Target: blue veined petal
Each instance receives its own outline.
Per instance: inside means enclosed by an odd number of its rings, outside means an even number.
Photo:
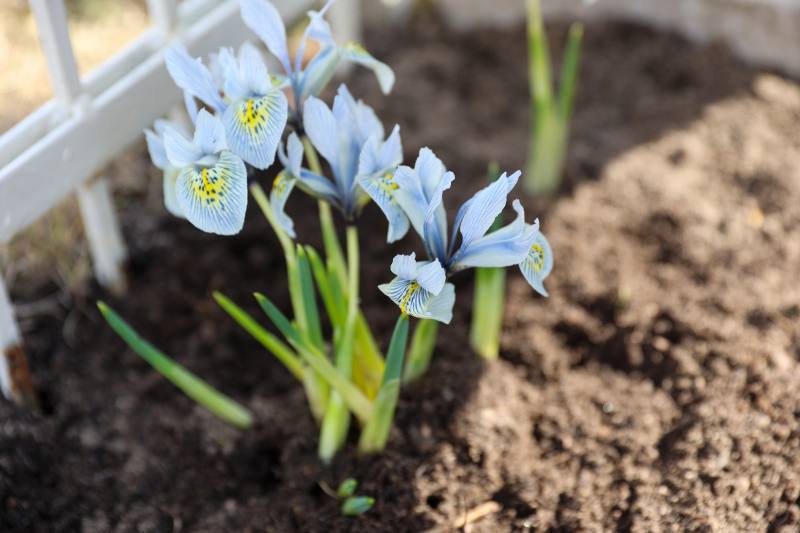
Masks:
[[[231,151],[225,150],[220,154],[217,163],[210,167],[188,166],[182,170],[177,183],[178,204],[187,219],[195,226],[205,232],[223,235],[233,235],[242,230],[247,204],[247,177],[244,162]]]
[[[394,182],[398,187],[392,194],[409,219],[411,224],[420,237],[424,239],[424,231],[425,215],[427,211],[428,203],[420,183],[419,177],[415,170],[407,166],[399,166],[396,170],[394,176]]]
[[[553,266],[553,257],[552,250],[547,240],[543,234],[539,231],[525,259],[519,265],[521,272],[530,285],[540,294],[546,297],[549,296],[543,284],[544,280],[551,273]]]
[[[339,151],[339,140],[337,123],[332,111],[320,100],[315,97],[310,97],[305,101],[304,112],[304,128],[311,142],[322,157],[326,159],[333,168],[338,167]]]
[[[241,16],[244,22],[266,45],[269,50],[281,63],[286,73],[291,73],[292,71],[288,50],[285,27],[276,8],[268,0],[241,0],[240,5]]]
[[[171,167],[170,163],[169,163],[162,138],[153,131],[149,129],[145,129],[144,131],[149,154],[154,165],[161,170]]]
[[[307,193],[315,197],[326,201],[337,207],[341,208],[342,204],[339,191],[331,181],[324,177],[316,174],[305,169],[301,169],[298,185]]]
[[[203,65],[201,60],[192,58],[183,46],[173,46],[165,51],[165,63],[168,71],[178,87],[192,94],[217,111],[223,111],[226,106],[219,93],[219,89],[215,83],[210,71]]]
[[[239,50],[238,59],[241,78],[248,90],[254,94],[262,95],[267,93],[271,87],[271,82],[266,64],[258,49],[251,42],[244,42]]]
[[[188,166],[199,160],[205,155],[193,142],[189,140],[180,133],[173,126],[169,125],[164,128],[163,138],[165,151],[169,162],[172,167],[181,168]]]
[[[519,200],[514,200],[513,207],[518,215],[513,222],[495,231],[461,246],[461,247],[453,256],[449,267],[451,271],[455,271],[471,267],[505,267],[518,264],[523,261],[531,247],[538,232],[538,220],[532,225],[524,223],[524,210]]]
[[[229,149],[226,140],[225,129],[221,120],[204,109],[199,112],[197,117],[193,144],[205,155],[217,154],[223,150]]]
[[[307,97],[318,96],[333,77],[341,59],[338,48],[334,46],[328,46],[319,51],[315,56],[307,65],[301,76],[299,100],[300,102],[304,101]]]
[[[341,84],[338,88],[332,107],[332,111],[341,132],[346,131],[348,136],[352,138],[357,146],[362,146],[372,137],[384,138],[384,130],[383,125],[372,108],[361,100],[355,100],[345,84]]]
[[[285,213],[285,205],[298,179],[285,170],[276,175],[270,194],[270,203],[277,220],[280,225],[292,239],[296,238],[292,219]]]
[[[401,254],[396,255],[393,259],[390,267],[390,271],[397,276],[402,279],[409,281],[415,280],[417,272],[417,267],[416,254],[412,252],[413,253],[407,255]]]
[[[304,148],[302,143],[296,133],[292,131],[287,140],[287,145],[288,155],[284,150],[282,144],[279,148],[278,154],[280,162],[287,171],[295,178],[300,176],[302,163],[304,154]]]
[[[450,187],[455,178],[454,174],[449,171],[445,173],[431,196],[425,216],[424,233],[424,240],[432,256],[438,259],[444,264],[447,260],[447,234],[446,215],[442,201],[443,192]]]
[[[191,93],[187,91],[183,91],[184,104],[187,114],[193,124],[197,123],[196,122],[199,109],[195,97]]]
[[[430,201],[434,193],[446,171],[446,167],[430,148],[424,147],[420,149],[414,168],[419,178],[420,185],[426,198]]]
[[[422,288],[434,295],[438,295],[444,287],[446,279],[446,274],[444,269],[437,259],[434,260],[417,267],[416,280]]]
[[[388,139],[381,143],[377,136],[371,137],[363,147],[359,157],[358,176],[365,176],[395,168],[402,162],[402,145],[399,132],[399,126],[396,124]]]
[[[181,173],[179,169],[169,168],[163,172],[163,191],[165,207],[171,214],[177,217],[185,218],[178,202],[177,191],[177,180]]]
[[[424,319],[432,319],[448,324],[452,318],[452,310],[455,299],[454,285],[447,283],[438,295],[434,295],[422,288],[418,282],[406,280],[396,276],[390,283],[379,285],[379,289],[392,300],[395,304],[399,306],[402,313]]]
[[[448,325],[451,321],[455,300],[455,286],[451,283],[446,283],[439,294],[430,299],[425,310],[426,318],[438,321]]]
[[[237,102],[229,106],[224,115],[225,130],[230,148],[246,162],[260,169],[265,169],[274,162],[276,150],[288,118],[288,104],[285,96],[280,90],[271,90],[262,97],[256,97]]]
[[[394,181],[394,176],[392,171],[387,172],[371,174],[365,177],[360,178],[358,184],[380,208],[386,217],[389,223],[387,238],[387,242],[391,243],[397,241],[407,233],[410,226],[409,221],[405,213],[392,194],[397,190],[397,185]]]
[[[509,177],[504,173],[495,181],[475,194],[469,201],[469,206],[464,211],[459,227],[454,228],[454,232],[460,230],[462,238],[462,247],[467,246],[474,240],[484,235],[494,222],[496,218],[502,211],[506,204],[508,195],[515,185],[521,173],[517,171]]]
[[[341,46],[341,51],[342,57],[348,60],[359,64],[373,71],[377,78],[383,94],[388,94],[392,89],[395,81],[395,77],[394,73],[390,67],[384,63],[374,58],[360,43],[354,41],[350,41]]]

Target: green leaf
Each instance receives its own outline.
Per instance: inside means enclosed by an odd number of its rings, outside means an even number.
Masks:
[[[350,409],[362,423],[366,423],[372,410],[372,406],[370,402],[362,392],[340,374],[330,362],[323,352],[306,341],[274,304],[262,294],[256,292],[255,296],[259,304],[283,335],[290,341],[304,361],[316,371],[335,390],[341,395]]]
[[[252,424],[252,415],[249,410],[218,391],[174,361],[143,338],[115,312],[103,302],[97,302],[98,307],[103,316],[115,332],[139,355],[160,373],[188,396],[228,423],[242,429],[249,428]]]
[[[239,307],[223,294],[219,292],[214,292],[213,297],[222,308],[244,329],[257,341],[275,356],[278,360],[282,362],[291,373],[298,379],[302,381],[304,378],[304,368],[302,363],[298,356],[284,343],[274,335],[266,330],[255,321],[249,314]]]
[[[481,356],[488,359],[496,359],[499,354],[500,337],[504,313],[506,272],[504,268],[478,268],[475,272],[475,285],[472,321],[470,333],[470,342],[473,349]]]
[[[342,505],[341,510],[343,515],[350,516],[354,516],[362,514],[370,510],[375,502],[374,498],[366,496],[355,496],[346,499]]]
[[[583,25],[579,23],[573,23],[570,28],[567,44],[562,65],[559,100],[560,116],[567,130],[571,119],[573,102],[576,90],[583,32]]]
[[[312,343],[320,348],[324,348],[324,343],[318,309],[311,269],[308,258],[303,247],[298,245],[297,250],[299,277],[302,296],[305,313],[307,332]]]
[[[353,495],[357,489],[358,483],[356,479],[352,478],[347,478],[340,484],[337,490],[337,496],[340,498],[347,498]]]
[[[401,376],[409,326],[409,320],[407,315],[401,315],[396,324],[390,343],[382,382],[373,406],[372,414],[362,432],[359,442],[359,450],[363,453],[371,453],[380,451],[384,449],[389,435],[399,394]]]
[[[416,325],[412,339],[411,345],[408,351],[406,364],[403,375],[403,382],[408,383],[413,381],[424,375],[428,368],[434,351],[438,333],[439,324],[436,320],[422,319]]]

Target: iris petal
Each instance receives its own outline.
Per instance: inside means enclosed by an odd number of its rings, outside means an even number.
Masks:
[[[384,63],[376,59],[360,44],[354,41],[350,41],[341,46],[341,53],[343,58],[361,65],[373,71],[377,78],[383,94],[388,94],[392,89],[395,82],[395,77],[394,73],[390,67]]]
[[[360,179],[359,184],[361,187],[378,206],[386,217],[389,223],[387,238],[388,243],[394,242],[402,238],[408,231],[410,224],[407,216],[394,197],[393,192],[397,190],[397,185],[394,181],[394,174],[390,171],[383,174],[374,174]]]
[[[281,63],[286,73],[292,72],[288,51],[285,27],[278,11],[271,3],[265,0],[241,0],[240,4],[241,16],[244,22],[266,45],[269,50]]]
[[[264,169],[271,165],[275,158],[275,153],[288,117],[288,104],[285,96],[281,91],[271,90],[261,98],[252,98],[230,105],[224,115],[225,129],[231,149],[248,163],[259,169]]]
[[[545,297],[549,296],[545,288],[543,283],[545,279],[550,273],[553,267],[553,259],[552,250],[545,236],[539,231],[526,257],[519,265],[521,272],[532,288]]]
[[[212,115],[206,110],[201,110],[198,114],[197,118],[193,143],[204,155],[215,154],[223,150],[228,149],[228,143],[226,142],[225,129],[221,121],[216,116]]]
[[[178,205],[188,220],[202,231],[224,235],[232,235],[238,233],[243,226],[247,203],[247,182],[246,169],[242,160],[232,152],[225,150],[220,154],[217,163],[210,167],[188,166],[182,170],[177,182]]]
[[[285,205],[297,181],[298,180],[287,171],[285,170],[276,175],[270,194],[270,204],[278,222],[287,234],[292,238],[296,238],[292,219],[285,213]]]
[[[225,110],[225,104],[220,95],[211,73],[202,63],[199,59],[192,58],[183,46],[173,46],[165,51],[165,63],[168,71],[178,87],[194,95],[217,111]]]
[[[144,133],[149,154],[154,165],[159,169],[164,170],[171,165],[169,163],[163,141],[155,132],[149,129],[145,129]]]
[[[205,154],[189,140],[180,133],[173,126],[165,126],[163,137],[165,151],[170,165],[176,168],[182,168],[190,165],[202,158]]]
[[[399,306],[402,313],[422,319],[432,319],[448,324],[452,318],[452,310],[455,298],[454,288],[452,284],[447,283],[437,296],[422,288],[418,282],[405,280],[398,277],[386,284],[379,285],[379,289],[395,303]]]
[[[307,135],[318,152],[334,167],[338,166],[339,145],[338,128],[336,120],[331,110],[320,100],[314,97],[310,97],[306,101],[304,108],[304,127]]]
[[[179,170],[171,168],[164,171],[163,176],[163,191],[165,207],[171,214],[177,217],[185,218],[178,202],[177,193],[177,180],[180,174]]]
[[[486,234],[496,218],[502,211],[506,204],[508,195],[515,185],[520,174],[519,170],[509,177],[504,173],[495,181],[475,194],[469,201],[470,205],[464,212],[459,228],[462,236],[462,247],[467,246],[474,240]]]
[[[399,254],[394,257],[390,267],[390,271],[402,279],[410,281],[415,279],[417,270],[416,254],[412,252],[410,255]]]

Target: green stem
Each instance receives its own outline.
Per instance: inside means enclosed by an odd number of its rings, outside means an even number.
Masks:
[[[499,354],[499,344],[504,311],[506,271],[501,268],[477,268],[475,276],[475,287],[472,322],[470,336],[470,341],[473,348],[480,356],[489,359],[496,359]]]
[[[403,379],[403,383],[409,383],[421,377],[428,370],[435,347],[439,325],[438,321],[427,319],[423,319],[418,322],[413,335],[411,345],[408,352],[407,363],[404,370]]]
[[[208,409],[223,420],[241,429],[249,428],[252,424],[252,414],[244,407],[218,391],[174,361],[143,338],[115,312],[103,302],[97,302],[98,307],[106,320],[115,332],[140,356],[161,374],[191,398]]]

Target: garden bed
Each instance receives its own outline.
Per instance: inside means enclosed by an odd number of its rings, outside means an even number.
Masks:
[[[552,243],[556,260],[548,301],[536,296],[517,272],[511,273],[500,361],[480,362],[467,347],[472,275],[457,277],[459,302],[453,324],[441,331],[432,369],[420,383],[404,388],[388,450],[378,457],[358,458],[351,445],[327,470],[316,459],[316,431],[300,385],[212,302],[211,290],[221,290],[258,314],[250,293],[261,290],[288,309],[283,260],[276,240],[253,204],[243,234],[227,239],[204,234],[149,203],[143,193],[122,193],[124,230],[131,247],[129,294],[117,299],[92,286],[79,294],[58,294],[50,281],[25,277],[12,288],[16,302],[43,302],[38,313],[23,324],[35,380],[41,390],[44,414],[27,413],[0,403],[0,529],[7,531],[392,531],[446,530],[477,508],[485,514],[470,530],[796,531],[800,525],[800,238],[800,87],[791,81],[742,66],[721,46],[694,46],[677,37],[630,25],[599,23],[588,26],[565,190],[558,200],[527,202]],[[398,34],[379,27],[367,35],[371,50],[395,69],[399,83],[388,99],[380,96],[372,75],[358,71],[350,89],[373,105],[386,124],[401,124],[406,161],[413,161],[420,146],[430,145],[463,183],[445,197],[450,211],[483,183],[490,159],[510,170],[524,167],[527,138],[527,80],[524,30],[449,34],[434,20],[424,19]],[[214,385],[252,408],[258,419],[253,431],[238,434],[186,398],[129,351],[103,322],[93,303],[106,298],[147,337]],[[386,248],[384,219],[371,207],[364,221],[362,291],[366,316],[386,342],[397,312],[374,287],[388,279],[391,256],[418,248],[416,235]],[[333,485],[350,475],[360,481],[359,492],[376,497],[376,507],[359,518],[344,518],[319,483]],[[300,238],[319,244],[314,203],[297,195],[291,200]],[[118,183],[157,177],[142,147],[116,167]],[[564,28],[552,32],[555,47],[564,40]]]

